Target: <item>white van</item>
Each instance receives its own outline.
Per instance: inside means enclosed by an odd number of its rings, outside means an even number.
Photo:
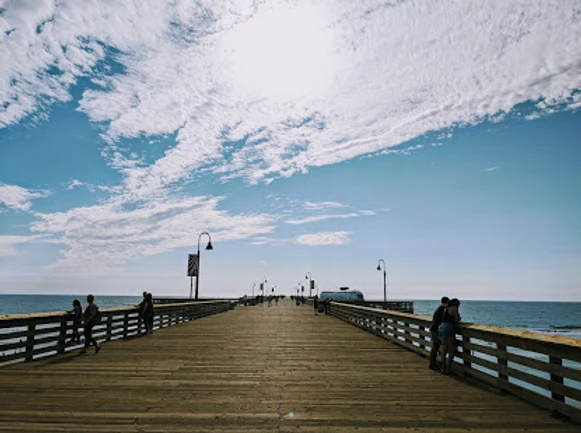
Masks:
[[[341,291],[324,291],[320,293],[319,297],[319,301],[323,301],[327,299],[340,302],[345,301],[343,302],[356,301],[364,301],[364,297],[362,292],[355,290],[343,290]]]

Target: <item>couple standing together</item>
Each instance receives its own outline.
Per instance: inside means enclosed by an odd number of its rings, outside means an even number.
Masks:
[[[455,298],[451,300],[446,296],[441,299],[441,305],[435,310],[430,328],[432,347],[430,353],[430,361],[429,368],[434,370],[441,371],[445,374],[450,374],[453,360],[457,350],[455,336],[457,326],[461,319],[459,312],[460,301]],[[441,347],[441,366],[437,363],[437,356]]]
[[[94,295],[87,295],[87,301],[88,305],[84,311],[79,300],[73,300],[73,310],[69,311],[69,314],[73,314],[73,334],[70,342],[80,342],[80,336],[78,330],[84,322],[84,335],[85,339],[84,346],[80,353],[86,353],[91,344],[95,346],[95,353],[99,353],[101,346],[92,335],[92,331],[95,325],[101,321],[101,314],[97,306],[94,302]]]

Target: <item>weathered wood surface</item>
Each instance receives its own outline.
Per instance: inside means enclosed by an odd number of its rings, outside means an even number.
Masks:
[[[153,335],[107,343],[97,356],[92,350],[86,355],[68,354],[0,369],[0,431],[21,432],[295,432],[406,432],[410,431],[483,432],[579,432],[579,425],[553,418],[549,414],[513,397],[486,390],[457,378],[443,376],[428,369],[426,361],[414,354],[330,316],[315,316],[310,307],[296,307],[287,301],[269,308],[265,305],[243,308],[156,331]]]

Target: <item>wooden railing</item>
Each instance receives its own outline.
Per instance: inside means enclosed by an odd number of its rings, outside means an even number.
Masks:
[[[483,325],[461,324],[458,330],[458,352],[453,365],[453,372],[469,377],[502,391],[510,393],[538,406],[568,417],[577,423],[581,423],[581,339],[509,329]],[[431,347],[429,327],[432,318],[422,316],[331,302],[329,306],[329,314],[426,357]]]
[[[81,347],[81,343],[70,342],[73,330],[72,315],[65,312],[0,316],[0,366],[10,363],[33,360],[37,358],[59,354]],[[154,311],[154,329],[166,327],[227,311],[235,306],[234,302],[226,300],[222,301],[199,302],[156,305]],[[94,327],[93,334],[98,341],[107,341],[141,335],[144,329],[143,323],[138,313],[138,308],[133,307],[102,309],[102,322]],[[79,329],[81,336],[84,330]]]
[[[378,309],[409,313],[414,313],[414,301],[387,301],[385,304],[383,301],[371,300],[369,301],[359,301],[349,302],[349,304],[353,304],[355,305]]]

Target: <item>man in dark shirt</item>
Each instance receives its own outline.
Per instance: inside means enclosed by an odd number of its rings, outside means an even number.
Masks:
[[[430,359],[429,368],[435,370],[439,370],[437,363],[437,355],[439,351],[441,345],[441,341],[439,337],[438,330],[439,327],[442,322],[443,313],[449,300],[445,295],[441,300],[441,305],[435,310],[433,314],[433,318],[430,327],[430,334],[431,338],[432,346],[430,353]]]

